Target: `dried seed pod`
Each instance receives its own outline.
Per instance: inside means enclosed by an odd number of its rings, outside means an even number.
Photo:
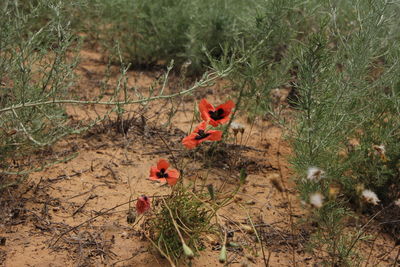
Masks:
[[[359,184],[356,185],[355,188],[357,194],[360,195],[361,195],[365,188],[364,184],[359,183]]]
[[[244,133],[245,129],[245,127],[241,124],[236,122],[232,122],[230,126],[230,128],[231,128],[233,132],[235,137],[236,137],[236,135],[240,132],[242,134]]]
[[[207,185],[207,188],[211,199],[214,200],[215,200],[215,193],[214,188],[212,184],[208,184],[210,185]]]
[[[253,226],[252,228],[251,226],[242,224],[241,226],[242,230],[246,232],[246,233],[253,234],[254,232]]]
[[[136,214],[134,210],[133,209],[129,209],[127,217],[127,223],[129,224],[133,224],[135,222],[136,218]]]
[[[338,184],[332,184],[330,185],[329,186],[329,198],[331,199],[335,199],[340,192],[341,190],[341,186]]]

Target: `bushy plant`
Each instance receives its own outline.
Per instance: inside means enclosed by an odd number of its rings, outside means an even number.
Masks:
[[[307,36],[313,32],[314,24],[320,17],[312,15],[319,4],[300,1],[273,0],[269,1],[255,1],[253,6],[247,10],[239,19],[238,27],[238,34],[233,45],[223,47],[223,58],[209,57],[211,64],[226,60],[235,62],[234,72],[229,76],[234,88],[246,87],[242,92],[244,108],[248,113],[249,117],[264,116],[271,112],[271,100],[270,96],[273,89],[284,90],[291,87],[296,71],[293,52]]]
[[[253,24],[246,33],[259,32],[249,46],[235,46],[235,57],[226,57],[228,61],[236,61],[235,68],[230,77],[233,84],[240,88],[244,87],[243,98],[251,115],[264,115],[269,113],[282,122],[294,150],[291,162],[297,174],[296,179],[301,199],[317,208],[312,217],[318,224],[317,238],[312,239],[317,248],[323,246],[330,254],[329,262],[333,264],[349,264],[357,258],[354,244],[362,237],[354,234],[352,238],[345,238],[349,233],[345,226],[351,208],[366,212],[375,212],[378,205],[391,206],[399,197],[399,86],[399,33],[396,27],[398,4],[385,1],[367,1],[357,1],[356,6],[346,1],[295,3],[291,5],[283,1],[275,1],[274,11],[265,17],[265,21],[275,16],[279,23],[272,23],[263,31]],[[285,118],[271,109],[270,91],[274,88],[290,90],[288,102],[295,109],[293,122],[289,126]],[[315,203],[309,198],[317,193],[321,200]],[[278,36],[277,30],[287,33],[284,37]],[[212,65],[222,63],[211,59]],[[324,235],[331,232],[333,239]],[[262,20],[256,20],[256,26]]]
[[[133,67],[148,68],[158,64],[164,64],[173,59],[179,67],[182,63],[190,63],[189,72],[198,74],[206,69],[208,62],[205,51],[209,51],[215,57],[221,56],[222,47],[225,43],[232,47],[239,34],[239,29],[243,24],[240,19],[250,14],[248,13],[250,3],[235,0],[215,1],[166,0],[154,1],[129,1],[125,0],[111,1],[96,0],[92,3],[87,10],[98,23],[97,31],[99,39],[108,50],[109,56],[113,58],[112,48],[117,44],[125,60],[131,63]]]
[[[355,33],[346,29],[337,33],[336,37],[348,41],[332,47],[332,41],[327,34],[328,28],[321,29],[320,33],[311,37],[306,45],[298,50],[298,75],[296,85],[299,95],[298,108],[299,124],[297,128],[294,144],[296,155],[294,162],[300,173],[304,173],[310,166],[317,166],[326,171],[326,182],[335,181],[341,183],[348,196],[356,194],[355,185],[360,183],[378,193],[381,191],[383,195],[389,193],[378,189],[396,182],[397,171],[395,166],[398,160],[397,148],[399,124],[395,118],[398,117],[398,82],[399,61],[397,49],[398,40],[390,35],[390,8],[382,2],[379,6],[376,1],[374,5],[365,4],[359,7],[366,16],[361,19]],[[303,185],[308,188],[307,181]],[[374,76],[374,72],[380,73]]]
[[[399,154],[398,149],[399,133],[399,115],[398,74],[400,70],[398,48],[398,37],[393,28],[395,19],[393,11],[399,7],[395,4],[384,1],[358,1],[355,8],[350,8],[345,2],[339,2],[334,6],[330,6],[330,17],[322,23],[317,33],[310,36],[296,51],[296,63],[297,73],[295,88],[298,92],[297,107],[297,125],[291,138],[295,153],[291,160],[298,174],[297,183],[303,200],[308,201],[314,192],[322,193],[325,205],[316,213],[328,217],[347,206],[352,206],[360,210],[372,212],[374,206],[392,204],[399,196]],[[329,263],[340,263],[349,262],[349,251],[341,255],[340,248],[330,247],[329,251],[335,248],[337,252]],[[349,248],[354,249],[353,239],[343,244],[343,231],[331,245],[342,243],[342,248],[350,244]],[[322,234],[329,225],[324,226],[324,220],[317,219],[320,227],[318,232]],[[331,214],[325,213],[329,209]]]
[[[0,73],[1,89],[0,98],[1,156],[3,160],[16,151],[20,153],[29,151],[31,147],[48,145],[66,133],[66,115],[59,105],[30,106],[31,102],[51,101],[67,95],[74,79],[73,70],[76,64],[75,58],[68,55],[76,41],[69,28],[69,22],[64,15],[59,12],[63,9],[62,2],[54,1],[37,1],[31,2],[5,1],[0,11],[0,45],[1,49],[0,66]]]

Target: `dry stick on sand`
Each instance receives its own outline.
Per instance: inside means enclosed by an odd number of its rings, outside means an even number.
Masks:
[[[345,257],[347,257],[350,253],[356,244],[361,238],[363,234],[367,231],[367,226],[381,213],[385,210],[393,205],[393,203],[385,207],[376,213],[360,228],[359,232],[352,242],[345,254]]]
[[[379,266],[379,265],[385,258],[387,256],[393,252],[396,249],[397,245],[395,241],[392,247],[391,245],[391,248],[389,250],[384,253],[379,255],[377,258],[378,259],[376,263],[375,261],[373,266]],[[400,251],[400,248],[399,249]]]
[[[126,202],[119,204],[102,212],[79,224],[61,233],[58,237],[53,243],[49,245],[49,247],[54,246],[55,246],[62,237],[68,233],[69,233],[77,229],[83,225],[90,222],[99,217],[106,214],[112,210],[116,209],[117,208],[130,203],[136,201],[136,199],[134,200],[130,200]]]
[[[82,210],[84,207],[89,201],[89,200],[93,199],[97,197],[97,195],[93,194],[94,195],[90,195],[84,202],[84,203],[73,212],[72,217],[74,217],[78,212],[82,211]]]
[[[73,155],[60,160],[58,160],[49,164],[44,165],[38,168],[32,169],[27,171],[15,172],[0,171],[0,176],[1,174],[10,175],[17,175],[21,177],[12,182],[0,185],[0,190],[1,190],[10,186],[16,185],[20,183],[26,179],[30,173],[38,171],[41,171],[49,167],[62,162],[66,162],[73,158],[77,156],[77,153],[74,153]]]
[[[145,233],[145,237],[151,242],[153,246],[157,248],[157,249],[160,253],[161,254],[167,259],[171,266],[172,267],[176,267],[176,266],[170,258],[156,245],[158,244],[155,244],[153,240]]]
[[[371,243],[370,250],[368,256],[366,260],[365,266],[363,267],[367,267],[370,261],[370,258],[373,252],[374,246],[375,248],[375,243],[378,237],[377,235],[373,240],[372,245]]]
[[[249,213],[247,211],[247,215],[252,228],[261,247],[262,252],[263,256],[264,263],[266,267],[270,266],[269,265],[269,262],[271,254],[270,250],[269,252],[268,250],[268,258],[266,258],[265,252],[262,240],[263,238],[262,236],[260,239],[260,236],[253,222]]]
[[[50,247],[56,245],[61,238],[65,235],[77,229],[83,225],[87,223],[89,223],[99,217],[107,214],[111,211],[117,208],[131,203],[137,201],[135,198],[134,200],[130,200],[117,205],[102,212],[100,212],[96,215],[85,221],[61,233],[53,243],[48,246]],[[153,198],[169,196],[167,195],[161,195],[157,196],[153,196]]]
[[[393,264],[393,267],[396,267],[397,264],[399,259],[400,253],[400,247],[399,247],[396,257]]]

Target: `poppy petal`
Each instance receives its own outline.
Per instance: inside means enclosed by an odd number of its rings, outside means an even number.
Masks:
[[[198,145],[203,142],[209,139],[205,138],[197,141],[197,145]]]
[[[211,131],[206,132],[210,134],[206,139],[212,141],[219,141],[223,138],[222,137],[223,132],[221,131],[213,130],[209,130]]]
[[[204,121],[202,122],[196,126],[196,127],[192,134],[194,133],[194,134],[198,132],[200,130],[206,131],[205,130],[207,126],[207,121]]]
[[[195,133],[193,133],[188,136],[187,136],[182,140],[182,144],[189,149],[192,149],[196,147],[199,143],[199,141],[194,139],[198,135]]]
[[[166,178],[151,177],[149,177],[149,180],[160,182],[166,182]]]
[[[180,175],[179,171],[175,169],[172,169],[167,172],[168,173],[168,177],[167,181],[169,178],[178,179]]]
[[[167,181],[168,185],[172,186],[176,185],[176,184],[178,180],[177,178],[168,178]]]
[[[212,125],[213,127],[217,127],[219,124],[223,124],[219,122],[222,120],[220,120],[216,121],[212,119],[211,118],[209,122],[211,126]]]
[[[230,119],[229,115],[221,119],[216,121],[211,121],[210,119],[210,124],[215,127],[218,127],[216,126],[221,125],[227,123]]]
[[[178,180],[179,176],[180,175],[178,171],[174,169],[173,169],[168,172],[168,178],[166,180],[169,185],[172,186],[176,184]]]
[[[153,179],[158,179],[157,174],[158,171],[159,173],[159,169],[157,167],[153,166],[152,166],[150,170],[150,179],[155,178]]]
[[[217,108],[216,106],[216,110],[221,109],[225,110],[224,111],[223,117],[224,115],[224,117],[229,115],[234,107],[235,107],[235,103],[231,100],[230,100],[226,102],[225,103],[220,105]]]
[[[199,109],[201,116],[204,121],[206,121],[210,120],[209,110],[210,111],[214,111],[214,107],[204,98],[200,101],[199,105]]]
[[[167,170],[170,165],[165,159],[160,159],[157,164],[157,168],[160,170],[162,169]]]

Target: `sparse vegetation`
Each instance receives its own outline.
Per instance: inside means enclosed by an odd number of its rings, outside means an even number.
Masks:
[[[396,248],[400,239],[400,62],[399,2],[386,0],[330,1],[264,0],[239,1],[235,0],[83,1],[5,0],[0,6],[0,211],[0,224],[9,230],[0,232],[0,263],[11,264],[7,257],[12,249],[2,249],[6,239],[19,240],[8,227],[25,223],[31,232],[46,239],[50,250],[59,253],[63,249],[78,256],[73,264],[89,266],[98,261],[115,267],[129,260],[134,265],[139,254],[149,252],[160,255],[172,266],[193,265],[205,258],[205,264],[254,263],[261,266],[298,266],[305,256],[313,264],[325,266],[379,266],[384,261],[393,267],[400,263]],[[122,258],[111,249],[119,242],[132,247],[130,258]],[[276,251],[284,251],[284,264],[273,257]],[[112,227],[118,234],[107,240],[106,232]],[[83,176],[81,188],[69,179]],[[153,248],[144,250],[135,243],[147,244]],[[79,205],[73,201],[82,196],[86,197]],[[121,220],[120,207],[128,217]],[[96,190],[103,186],[107,196]],[[275,227],[278,215],[283,223]],[[53,183],[62,183],[56,191]],[[91,206],[93,198],[100,204]]]

